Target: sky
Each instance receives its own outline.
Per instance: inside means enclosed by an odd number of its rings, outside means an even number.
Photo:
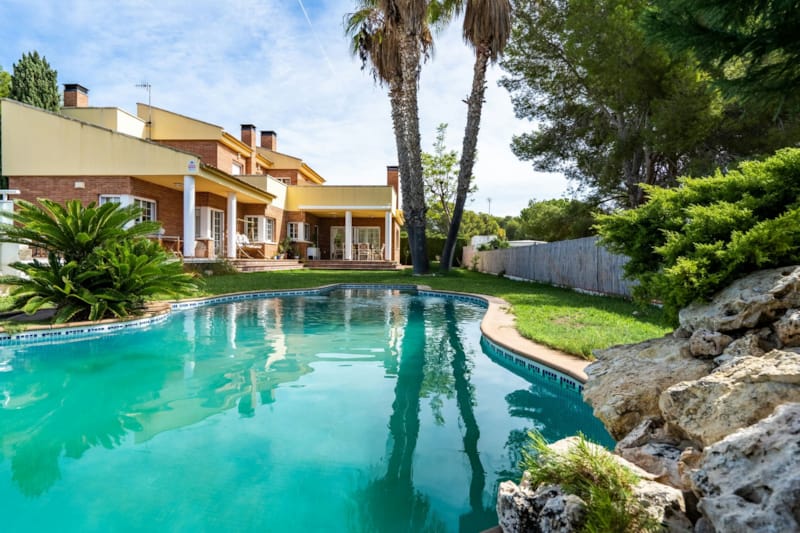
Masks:
[[[278,150],[301,158],[333,185],[385,183],[387,165],[398,164],[387,93],[351,53],[342,22],[346,14],[354,10],[355,0],[43,0],[1,0],[0,5],[0,67],[9,72],[24,52],[37,51],[58,71],[58,84],[78,83],[89,89],[89,105],[118,107],[135,114],[136,102],[148,102],[148,92],[136,85],[149,83],[152,105],[218,125],[238,138],[242,123],[278,132]],[[518,160],[509,147],[513,135],[532,130],[533,123],[515,117],[508,92],[496,84],[503,72],[496,66],[490,68],[474,173],[478,190],[466,208],[499,216],[517,215],[530,201],[564,197],[569,185],[562,175],[535,172],[529,162]],[[462,41],[459,21],[436,35],[434,56],[423,66],[418,93],[422,150],[432,152],[437,125],[448,123],[446,146],[460,151],[472,77],[473,53]]]

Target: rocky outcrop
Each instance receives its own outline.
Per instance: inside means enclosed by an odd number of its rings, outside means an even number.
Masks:
[[[700,499],[699,507],[706,520],[719,532],[736,531],[800,531],[800,404],[794,403],[779,406],[772,415],[754,425],[734,433],[704,450],[700,467],[690,475]]]
[[[500,529],[505,533],[540,532],[567,533],[582,531],[585,524],[587,504],[577,496],[567,493],[558,485],[531,486],[530,476],[526,471],[519,486],[510,481],[501,483],[498,494],[497,509]],[[633,496],[641,502],[646,513],[664,526],[665,531],[685,533],[691,531],[692,524],[685,514],[685,504],[681,491],[653,481],[653,476],[621,457],[612,455],[602,447],[586,442],[593,455],[605,454],[641,478],[633,489]],[[579,440],[575,437],[568,437],[552,444],[548,447],[558,454],[566,454]]]
[[[689,340],[670,336],[627,346],[618,346],[595,352],[597,360],[585,369],[589,379],[584,388],[584,398],[594,409],[595,416],[601,419],[614,439],[621,439],[644,419],[661,417],[658,402],[659,395],[671,386],[680,382],[697,379],[708,374],[712,367],[712,362],[694,358],[689,349]],[[645,374],[648,380],[643,380]]]
[[[617,346],[596,353],[597,361],[585,369],[589,378],[583,394],[617,442],[616,453],[647,471],[640,486],[655,489],[655,494],[644,490],[640,499],[657,502],[662,514],[653,514],[672,531],[718,532],[737,531],[800,531],[800,266],[760,271],[733,283],[707,303],[691,305],[680,312],[680,326],[672,335],[634,345]],[[684,496],[679,505],[666,504],[671,494]],[[663,494],[657,491],[668,484]]]
[[[512,533],[538,531],[542,532],[567,533],[581,531],[586,515],[586,504],[579,497],[567,494],[557,485],[545,485],[533,488],[530,485],[530,476],[526,471],[519,485],[509,481],[501,483],[498,491],[497,510],[499,526],[504,533]]]
[[[720,440],[732,432],[750,425],[771,414],[777,405],[788,402],[800,402],[800,353],[774,350],[761,357],[739,357],[722,366],[709,375],[695,381],[687,381],[671,387],[660,396],[659,405],[663,417],[676,434],[683,436],[704,447]]]
[[[756,328],[783,316],[786,310],[800,307],[800,266],[782,268],[759,271],[736,281],[721,291],[708,303],[694,303],[679,312],[680,327],[690,333],[702,328],[712,331],[725,332]]]

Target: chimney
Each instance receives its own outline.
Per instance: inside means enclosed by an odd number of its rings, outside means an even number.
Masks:
[[[400,179],[398,166],[387,166],[387,185],[392,186],[398,198],[400,197],[399,182]]]
[[[63,107],[88,107],[88,89],[78,84],[64,84],[63,103]]]
[[[268,130],[262,130],[261,133],[261,147],[269,150],[276,151],[277,149],[277,133],[274,131]]]
[[[245,144],[252,148],[256,148],[256,126],[251,124],[241,124],[241,141]]]

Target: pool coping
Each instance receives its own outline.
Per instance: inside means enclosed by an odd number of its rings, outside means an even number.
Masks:
[[[370,289],[414,290],[423,295],[439,295],[468,301],[484,306],[486,310],[480,325],[482,335],[491,344],[496,355],[505,359],[512,365],[559,382],[566,387],[580,392],[587,380],[585,369],[591,362],[542,345],[524,337],[517,331],[510,304],[502,298],[480,294],[433,289],[428,285],[406,284],[379,284],[337,283],[312,288],[246,291],[199,298],[149,303],[142,315],[123,319],[109,319],[46,325],[32,325],[19,332],[0,331],[0,347],[84,337],[126,329],[139,329],[165,320],[172,312],[220,303],[265,297],[316,295],[334,290],[351,288]]]

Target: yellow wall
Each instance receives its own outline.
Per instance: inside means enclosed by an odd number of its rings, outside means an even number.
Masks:
[[[196,174],[200,166],[195,157],[189,154],[117,133],[12,101],[4,99],[0,104],[2,108],[2,173],[9,176],[48,175],[63,176],[84,175],[106,176],[125,175],[179,175]],[[190,161],[194,162],[195,170],[190,170]]]
[[[122,133],[140,138],[145,138],[146,128],[146,122],[118,108],[104,107],[106,108],[96,107],[81,108],[62,108],[61,114],[86,122],[94,124]]]
[[[152,120],[152,133],[151,138],[155,140],[220,140],[224,129],[218,126],[164,110],[139,103],[137,107],[137,117],[146,122]]]
[[[302,187],[293,186],[288,188],[287,195],[286,209],[290,211],[299,211],[303,208],[323,207],[342,208],[361,206],[395,208],[394,190],[389,186],[332,186]]]
[[[270,203],[275,207],[282,209],[284,209],[286,204],[287,191],[288,187],[284,184],[276,180],[265,175],[249,175],[245,176],[238,176],[239,179],[261,190],[264,190],[276,197]]]

